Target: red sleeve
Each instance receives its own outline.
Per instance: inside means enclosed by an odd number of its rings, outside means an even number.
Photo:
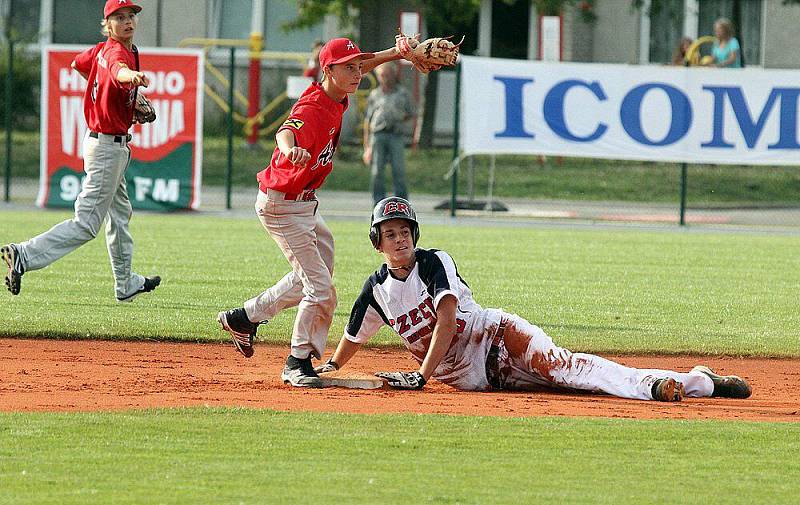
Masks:
[[[128,83],[123,84],[117,80],[117,76],[121,68],[120,64],[124,64],[127,68],[129,66],[124,54],[120,48],[113,45],[104,55],[108,65],[109,74],[111,78],[111,81],[114,86],[126,88],[130,87]]]
[[[89,74],[96,58],[97,54],[105,43],[101,43],[77,55],[74,60],[75,68],[80,72],[84,74]]]
[[[278,132],[285,130],[289,130],[294,134],[296,146],[304,148],[308,150],[312,148],[315,139],[314,124],[314,116],[313,109],[309,107],[300,107],[293,110],[278,130]]]

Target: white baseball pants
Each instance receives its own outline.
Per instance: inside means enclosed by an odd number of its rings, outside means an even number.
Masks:
[[[130,149],[126,144],[115,142],[112,135],[100,135],[96,138],[90,137],[87,130],[83,143],[85,177],[82,186],[82,190],[75,203],[75,215],[73,219],[62,222],[43,233],[17,246],[26,272],[44,268],[97,236],[104,219],[108,218],[106,226],[106,242],[114,276],[116,297],[123,298],[138,290],[144,283],[144,277],[132,272],[133,240],[127,228],[133,211],[128,197],[125,173],[130,160]]]
[[[505,314],[506,324],[503,337],[505,352],[501,353],[500,370],[505,389],[529,389],[534,386],[558,386],[573,389],[605,393],[624,398],[646,400],[652,400],[651,388],[654,382],[661,378],[672,378],[683,384],[687,397],[710,397],[713,391],[713,381],[703,373],[683,373],[667,370],[630,368],[599,356],[582,353],[573,353],[556,345],[543,330],[517,315]]]
[[[323,355],[337,300],[332,278],[333,272],[334,245],[333,236],[321,216],[317,213],[318,201],[299,201],[285,200],[283,193],[271,190],[266,193],[259,191],[255,205],[256,213],[265,229],[278,245],[293,269],[273,286],[255,297],[245,302],[244,307],[249,319],[255,322],[271,319],[280,311],[290,307],[299,306],[294,325],[291,342],[291,354],[297,358],[304,359],[313,356],[319,359]]]

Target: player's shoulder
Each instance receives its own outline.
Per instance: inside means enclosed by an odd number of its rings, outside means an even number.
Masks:
[[[444,260],[452,261],[452,257],[445,251],[437,249],[427,249],[417,248],[415,252],[416,256],[418,262],[423,263],[440,263]]]
[[[388,267],[385,263],[370,275],[366,282],[368,284],[373,286],[378,285],[383,283],[388,279],[389,273]]]
[[[292,108],[286,121],[284,122],[283,127],[288,127],[297,130],[303,129],[307,130],[311,129],[311,125],[321,123],[325,112],[320,104],[315,101],[298,101]]]
[[[86,49],[77,55],[76,58],[87,57],[94,58],[98,53],[104,49],[106,42],[102,41],[93,46]]]
[[[131,68],[135,68],[135,58],[133,52],[124,47],[121,43],[110,38],[101,49],[103,57],[111,64],[114,63],[121,63]]]
[[[380,268],[372,273],[365,281],[358,299],[360,303],[369,303],[370,300],[374,299],[375,288],[381,285],[389,278],[388,267],[384,263]]]
[[[422,279],[428,279],[432,277],[438,272],[444,270],[449,266],[455,264],[451,256],[446,251],[435,249],[424,249],[418,248],[416,251],[416,257],[418,264],[418,270]]]

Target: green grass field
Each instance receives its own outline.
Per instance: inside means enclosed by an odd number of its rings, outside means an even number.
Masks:
[[[459,416],[299,414],[233,409],[205,409],[199,408],[104,414],[0,414],[0,499],[7,504],[46,503],[74,504],[97,503],[596,503],[622,504],[663,503],[796,503],[797,483],[786,477],[800,475],[800,424],[786,424],[550,418],[515,419]]]
[[[480,304],[514,312],[541,326],[560,343],[575,350],[777,356],[800,356],[800,316],[796,309],[800,276],[799,238],[795,236],[736,234],[476,227],[424,225],[421,246],[449,250]],[[237,306],[273,284],[288,271],[288,263],[255,219],[136,213],[131,226],[136,242],[134,268],[144,275],[159,274],[165,279],[155,295],[142,297],[134,304],[121,306],[116,303],[104,239],[95,240],[50,267],[24,275],[20,297],[4,294],[0,320],[3,335],[43,337],[196,340],[225,340],[215,320],[217,311]],[[367,276],[382,262],[370,245],[364,223],[332,221],[337,250],[335,280],[340,300],[329,340],[338,341],[352,305]],[[2,212],[3,241],[21,241],[70,216],[62,212],[31,212]],[[259,330],[262,341],[287,342],[295,312],[287,311]],[[398,342],[386,331],[377,343]]]
[[[800,476],[798,424],[550,418],[515,419],[450,416],[281,413],[266,410],[197,408],[113,413],[59,414],[0,413],[0,503],[369,503],[795,503]],[[516,312],[544,328],[559,344],[579,351],[649,353],[700,353],[757,356],[800,356],[800,317],[797,306],[800,277],[799,236],[687,231],[595,230],[542,227],[488,227],[423,225],[420,246],[448,249],[482,305]],[[117,305],[102,236],[47,269],[25,274],[20,297],[0,293],[0,336],[226,341],[215,320],[216,311],[236,306],[282,277],[288,265],[256,220],[186,214],[161,215],[141,213],[135,214],[131,229],[136,241],[135,270],[165,277],[161,288],[129,305]],[[365,224],[334,220],[330,224],[337,239],[336,282],[340,300],[329,341],[337,341],[364,278],[381,262],[368,241]],[[1,211],[0,242],[21,241],[70,216],[63,212]],[[260,339],[287,344],[294,313],[288,310],[260,330]],[[378,345],[398,345],[386,331],[377,340]]]
[[[575,200],[609,200],[639,202],[679,202],[680,169],[678,164],[571,158],[550,158],[543,164],[534,156],[498,156],[494,197],[508,197]],[[754,205],[769,206],[800,206],[800,171],[795,167],[764,167],[691,165],[688,171],[688,204],[693,207]],[[412,192],[447,195],[451,193],[451,182],[443,178],[452,159],[452,150],[441,148],[407,152],[407,181]],[[333,190],[368,191],[370,182],[369,170],[361,161],[361,150],[356,146],[343,145],[337,152],[334,170],[326,181],[325,189]],[[16,132],[13,137],[13,172],[15,177],[39,178],[39,133]],[[252,187],[256,173],[268,164],[271,151],[247,148],[243,140],[236,138],[233,180],[234,185]],[[224,185],[227,162],[227,138],[208,136],[204,140],[203,167],[203,183],[213,185]],[[488,182],[488,157],[478,157],[475,162],[475,192],[479,197],[486,194]],[[467,195],[468,162],[462,165],[459,187],[462,195]]]

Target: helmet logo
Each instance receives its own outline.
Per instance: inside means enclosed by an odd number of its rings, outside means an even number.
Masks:
[[[411,217],[411,213],[408,205],[402,202],[391,201],[386,203],[383,210],[383,214],[384,216],[396,213],[401,213]]]

